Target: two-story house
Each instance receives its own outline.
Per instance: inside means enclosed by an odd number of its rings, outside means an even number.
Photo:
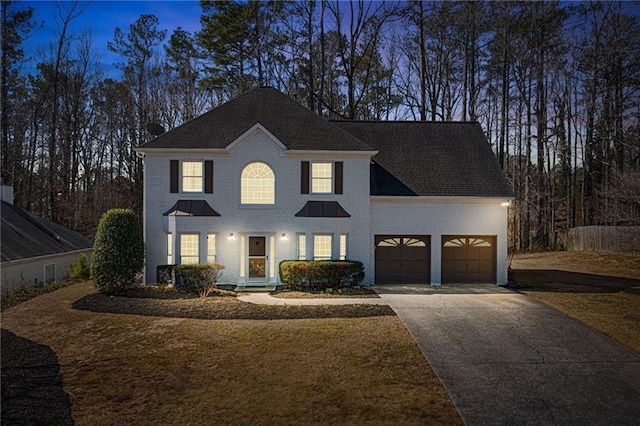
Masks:
[[[504,284],[507,280],[507,206],[513,196],[478,122],[371,122],[326,120],[273,88],[255,89],[135,149],[144,157],[144,231],[146,247],[145,283],[156,282],[156,266],[165,264],[218,262],[226,265],[223,282],[243,287],[272,285],[279,282],[278,262],[293,259],[345,259],[362,261],[365,267],[365,283],[445,283],[486,282]]]

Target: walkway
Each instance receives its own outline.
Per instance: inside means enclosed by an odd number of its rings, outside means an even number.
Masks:
[[[357,298],[353,297],[335,298],[305,298],[299,299],[277,298],[262,292],[260,293],[238,293],[237,298],[242,301],[256,304],[273,305],[340,305],[363,304],[388,304],[382,298]]]

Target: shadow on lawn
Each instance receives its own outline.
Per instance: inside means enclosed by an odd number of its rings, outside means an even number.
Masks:
[[[622,291],[633,293],[640,293],[640,279],[623,278],[573,272],[554,270],[535,270],[515,269],[510,271],[510,278],[516,281],[522,290],[533,291],[558,292],[571,293],[614,293]]]
[[[1,335],[1,420],[3,424],[64,425],[74,425],[71,413],[71,404],[69,396],[64,390],[58,362],[56,355],[49,347],[18,336],[2,328]]]

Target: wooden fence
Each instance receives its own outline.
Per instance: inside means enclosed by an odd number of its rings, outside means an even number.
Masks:
[[[640,251],[640,226],[586,226],[582,227],[571,228],[568,233],[566,244],[567,250],[585,250],[609,252],[625,252]]]

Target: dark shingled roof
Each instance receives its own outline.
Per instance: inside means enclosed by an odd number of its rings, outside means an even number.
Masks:
[[[204,200],[178,200],[173,207],[164,213],[163,216],[221,216]]]
[[[361,121],[332,121],[332,122],[380,152],[373,159],[374,163],[371,170],[371,195],[463,196],[494,197],[513,197],[513,194],[502,172],[479,123],[475,122],[435,122],[407,121],[403,122]]]
[[[1,201],[1,257],[2,262],[19,260],[33,257],[56,254],[73,251],[92,248],[92,243],[89,239],[78,233],[67,229],[62,226],[32,215],[16,206],[6,202]]]
[[[262,125],[290,150],[313,150],[372,151],[370,147],[274,88],[262,87],[250,91],[146,143],[139,148],[208,149],[225,148],[245,132],[258,123]]]
[[[352,217],[337,201],[308,201],[299,212],[294,215],[297,217],[314,217],[337,218]]]

